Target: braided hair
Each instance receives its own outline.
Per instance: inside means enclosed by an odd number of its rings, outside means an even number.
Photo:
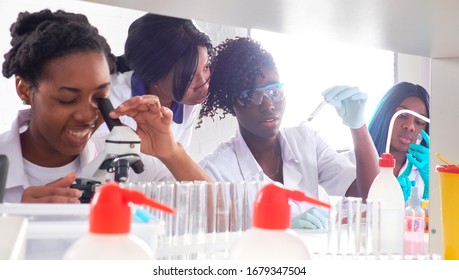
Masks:
[[[91,25],[85,15],[70,13],[60,10],[52,13],[49,9],[45,9],[36,13],[23,12],[19,13],[17,21],[11,25],[10,30],[12,39],[10,43],[12,47],[4,56],[5,60],[2,66],[2,73],[7,79],[13,75],[20,76],[27,80],[32,86],[36,88],[39,80],[44,75],[43,70],[46,64],[53,59],[80,52],[99,52],[105,55],[111,74],[115,69],[115,58],[105,38],[98,33],[98,29]]]
[[[260,43],[249,37],[237,37],[233,39],[227,39],[215,48],[215,56],[212,61],[211,68],[211,78],[209,86],[209,95],[203,104],[200,112],[198,126],[199,129],[203,116],[208,116],[213,119],[218,114],[218,110],[224,111],[220,119],[224,119],[227,114],[236,115],[233,107],[233,94],[237,92],[255,87],[256,79],[263,76],[262,67],[277,68],[272,55],[263,48]]]

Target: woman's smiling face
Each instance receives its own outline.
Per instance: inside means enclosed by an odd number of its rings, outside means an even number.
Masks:
[[[78,155],[83,149],[93,133],[103,121],[97,106],[97,98],[107,98],[110,87],[110,77],[108,65],[105,57],[102,53],[94,52],[79,52],[54,59],[45,64],[44,70],[32,95],[29,100],[31,106],[32,114],[29,130],[28,141],[33,141],[35,147],[39,147],[54,157],[69,157]],[[46,161],[45,158],[38,161]]]

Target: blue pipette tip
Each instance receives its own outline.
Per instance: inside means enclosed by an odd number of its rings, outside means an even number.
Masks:
[[[140,209],[136,209],[134,213],[133,214],[133,219],[135,222],[146,223],[151,222],[149,221],[155,218],[155,216],[151,214],[147,211],[148,210],[138,208]]]

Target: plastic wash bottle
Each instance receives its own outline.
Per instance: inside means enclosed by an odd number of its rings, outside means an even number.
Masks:
[[[369,190],[368,199],[375,202],[379,200],[380,206],[380,227],[375,227],[372,234],[374,243],[373,246],[375,253],[394,254],[403,254],[404,214],[405,205],[403,193],[398,181],[393,174],[393,170],[395,166],[395,160],[392,155],[388,153],[384,153],[379,160],[380,173],[375,178]]]
[[[414,185],[411,190],[410,196],[407,202],[407,207],[405,208],[404,239],[404,255],[415,255],[424,254],[424,243],[425,213],[421,206],[421,201],[418,192],[418,188]]]
[[[306,196],[303,192],[285,189],[281,183],[269,183],[262,188],[258,193],[254,204],[253,221],[253,227],[245,232],[231,244],[229,251],[229,259],[252,259],[256,260],[267,259],[273,260],[280,259],[310,259],[310,254],[306,245],[295,232],[290,229],[290,210],[289,199],[300,201],[304,201],[330,208],[330,205]]]
[[[84,260],[89,260],[102,259],[106,260],[125,259],[153,259],[154,257],[151,247],[141,239],[135,236],[130,234],[131,216],[132,216],[129,201],[135,204],[146,205],[152,207],[171,213],[176,211],[172,209],[146,197],[140,192],[121,188],[118,183],[110,182],[99,187],[92,200],[90,206],[89,228],[90,234],[78,240],[70,246],[63,258],[69,260],[73,259]]]

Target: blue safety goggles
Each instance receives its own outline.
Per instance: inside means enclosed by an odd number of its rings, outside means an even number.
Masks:
[[[233,94],[233,98],[243,107],[250,107],[258,105],[262,103],[264,95],[265,96],[269,97],[272,102],[277,102],[282,101],[285,97],[283,88],[284,84],[282,83],[276,83],[270,84],[265,86],[247,90],[244,90],[237,93]]]

